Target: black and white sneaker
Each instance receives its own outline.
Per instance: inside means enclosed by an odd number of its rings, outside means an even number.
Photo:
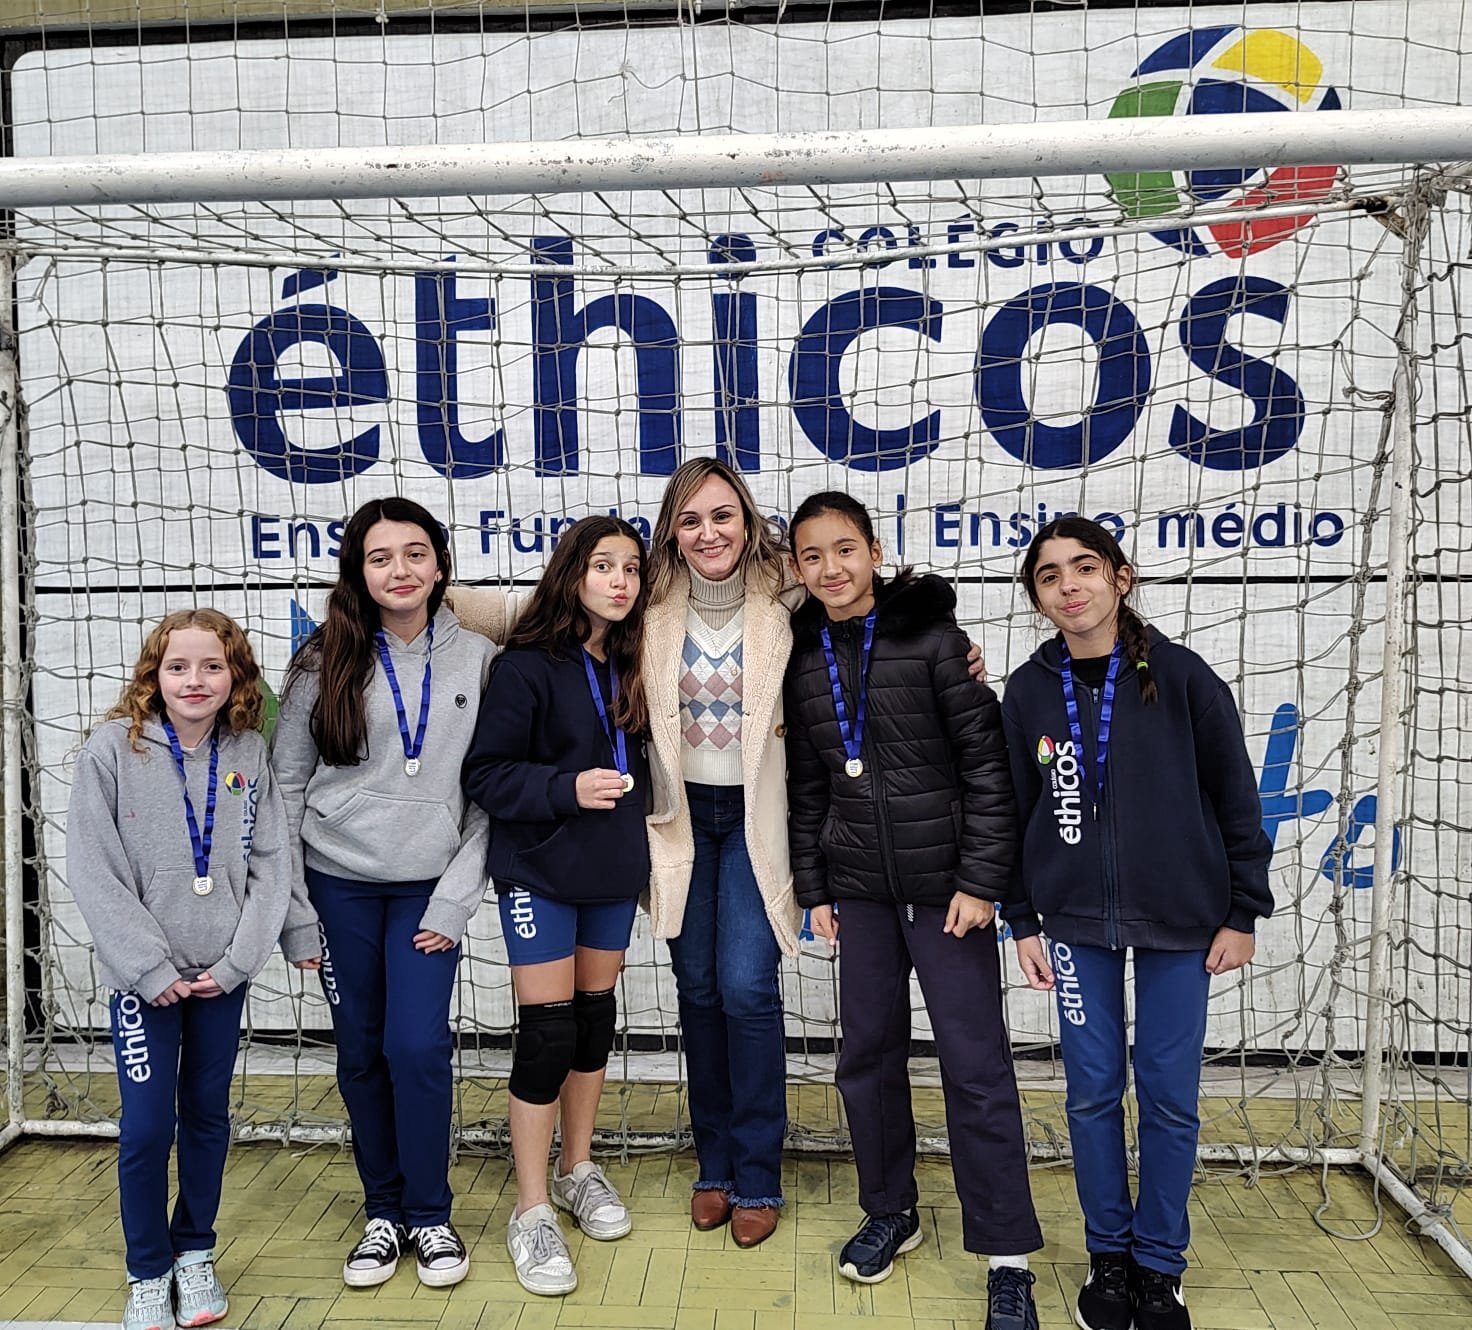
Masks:
[[[349,1253],[343,1265],[342,1278],[347,1287],[362,1288],[377,1286],[389,1280],[395,1273],[400,1256],[407,1245],[408,1234],[401,1226],[382,1218],[368,1219],[363,1236]]]
[[[447,1287],[457,1284],[466,1278],[470,1265],[465,1245],[452,1225],[448,1221],[442,1224],[411,1229],[409,1235],[415,1247],[418,1278],[422,1284],[433,1287]]]
[[[1130,1285],[1130,1261],[1126,1252],[1091,1253],[1089,1275],[1080,1289],[1076,1306],[1075,1320],[1081,1330],[1131,1330],[1133,1315]]]
[[[839,1254],[839,1272],[848,1279],[862,1283],[876,1283],[888,1278],[892,1271],[894,1258],[912,1250],[924,1240],[916,1210],[905,1213],[868,1217],[862,1227],[845,1245]]]
[[[1130,1281],[1135,1305],[1134,1312],[1134,1330],[1191,1330],[1191,1319],[1182,1291],[1180,1277],[1166,1274],[1140,1265],[1131,1260]]]
[[[988,1309],[985,1330],[1039,1330],[1039,1322],[1033,1292],[1036,1277],[1031,1270],[1012,1266],[1002,1266],[988,1270]]]

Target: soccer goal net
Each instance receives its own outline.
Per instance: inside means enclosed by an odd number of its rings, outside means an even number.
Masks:
[[[75,750],[117,696],[147,628],[169,609],[212,603],[246,626],[273,687],[323,609],[345,516],[368,497],[405,493],[444,519],[462,583],[529,586],[567,523],[611,510],[649,531],[668,475],[684,457],[714,452],[736,463],[776,522],[812,490],[846,488],[879,514],[887,559],[948,576],[999,687],[1045,636],[1015,580],[1029,536],[1051,516],[1079,511],[1113,527],[1142,574],[1147,617],[1200,652],[1233,686],[1257,766],[1278,904],[1252,967],[1213,986],[1204,1095],[1203,1161],[1238,1169],[1360,1163],[1470,1270],[1468,1060],[1472,1045],[1472,559],[1472,465],[1464,303],[1471,298],[1464,77],[1472,46],[1460,3],[992,4],[879,19],[753,11],[742,18],[541,8],[320,29],[75,31],[59,26],[11,52],[0,259],[14,283],[14,336],[0,326],[0,570],[3,574],[8,1138],[111,1130],[116,1104],[104,992],[69,886],[63,834]],[[339,1141],[347,1127],[332,1081],[330,1023],[319,990],[276,960],[251,990],[236,1102],[243,1136]],[[605,1139],[632,1149],[684,1140],[679,1033],[668,955],[639,920],[624,979]],[[473,920],[454,1005],[461,1145],[500,1146],[514,1009],[496,914]],[[845,1128],[831,1078],[837,1035],[834,958],[812,940],[783,968],[795,1145],[842,1148]],[[1008,1012],[1037,1159],[1067,1157],[1053,1005],[1017,985],[1009,964]],[[914,1067],[927,1144],[945,1145],[923,1007],[916,996]]]

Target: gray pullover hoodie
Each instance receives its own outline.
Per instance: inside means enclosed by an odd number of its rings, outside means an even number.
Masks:
[[[291,890],[291,868],[284,807],[259,733],[220,734],[216,810],[209,869],[215,889],[203,898],[192,891],[195,869],[180,779],[161,723],[149,720],[142,729],[139,753],[129,745],[127,719],[101,724],[80,750],[75,768],[67,822],[67,874],[69,886],[92,936],[104,983],[152,1002],[176,980],[192,980],[206,970],[224,991],[231,991],[261,971],[279,937]],[[185,756],[189,794],[203,829],[211,748],[208,738]]]
[[[391,882],[439,879],[419,925],[458,941],[484,896],[488,821],[484,811],[464,799],[460,769],[473,736],[480,703],[496,648],[486,639],[462,629],[453,612],[442,606],[434,620],[431,700],[419,775],[408,777],[393,696],[381,664],[376,662],[366,695],[367,744],[362,762],[339,768],[321,762],[310,721],[320,692],[316,671],[301,673],[282,700],[270,756],[285,802],[293,856],[292,898],[281,941],[288,961],[321,955],[317,916],[308,899],[304,873],[307,867],[336,876],[364,881]],[[427,639],[423,632],[411,643],[386,635],[411,735],[417,730]]]

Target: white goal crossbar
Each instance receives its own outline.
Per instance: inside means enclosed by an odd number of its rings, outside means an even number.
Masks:
[[[1291,113],[970,126],[946,129],[602,139],[531,143],[318,150],[265,150],[0,160],[0,208],[28,209],[236,201],[366,199],[779,186],[1108,174],[1188,161],[1195,167],[1460,163],[1472,144],[1472,107],[1305,115]],[[1359,1141],[1354,1148],[1246,1149],[1252,1163],[1286,1161],[1362,1165],[1408,1213],[1418,1231],[1438,1242],[1470,1277],[1472,1251],[1451,1218],[1425,1205],[1382,1147],[1387,1037],[1395,981],[1387,958],[1398,887],[1391,849],[1404,816],[1399,780],[1408,649],[1405,610],[1414,416],[1411,403],[1416,350],[1415,283],[1426,224],[1425,193],[1445,187],[1446,175],[1406,171],[1398,188],[1396,218],[1407,276],[1395,337],[1398,358],[1389,431],[1388,548],[1370,971]],[[21,435],[14,322],[7,302],[0,326],[0,592],[3,603],[3,779],[5,808],[20,811],[26,707],[19,608],[25,597],[19,540]],[[5,829],[8,1016],[8,1125],[0,1130],[0,1148],[25,1135],[66,1134],[72,1126],[35,1120],[24,1110],[22,1069],[25,1064],[21,816],[11,815]],[[1238,1147],[1204,1147],[1202,1159],[1245,1157]],[[0,283],[10,290],[13,255],[0,251]],[[1314,204],[1270,202],[1266,207],[1313,213]],[[106,1134],[106,1127],[76,1125],[80,1134]]]
[[[0,160],[0,208],[142,204],[428,197],[698,188],[800,186],[948,179],[1001,179],[1128,172],[1188,159],[1197,168],[1458,161],[1472,148],[1472,107],[1407,111],[1341,111],[1330,116],[1281,113],[960,126],[946,128],[738,135],[707,135],[396,147],[187,152]]]

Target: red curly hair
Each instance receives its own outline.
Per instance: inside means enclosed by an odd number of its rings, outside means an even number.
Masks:
[[[184,629],[198,629],[212,632],[222,644],[232,683],[230,696],[222,712],[231,734],[261,729],[266,711],[260,671],[245,632],[228,616],[210,607],[177,611],[166,616],[148,635],[129,681],[116,705],[105,715],[107,720],[121,718],[130,720],[129,743],[137,751],[143,751],[138,745],[144,722],[163,718],[165,708],[158,680],[159,670],[173,632]]]

